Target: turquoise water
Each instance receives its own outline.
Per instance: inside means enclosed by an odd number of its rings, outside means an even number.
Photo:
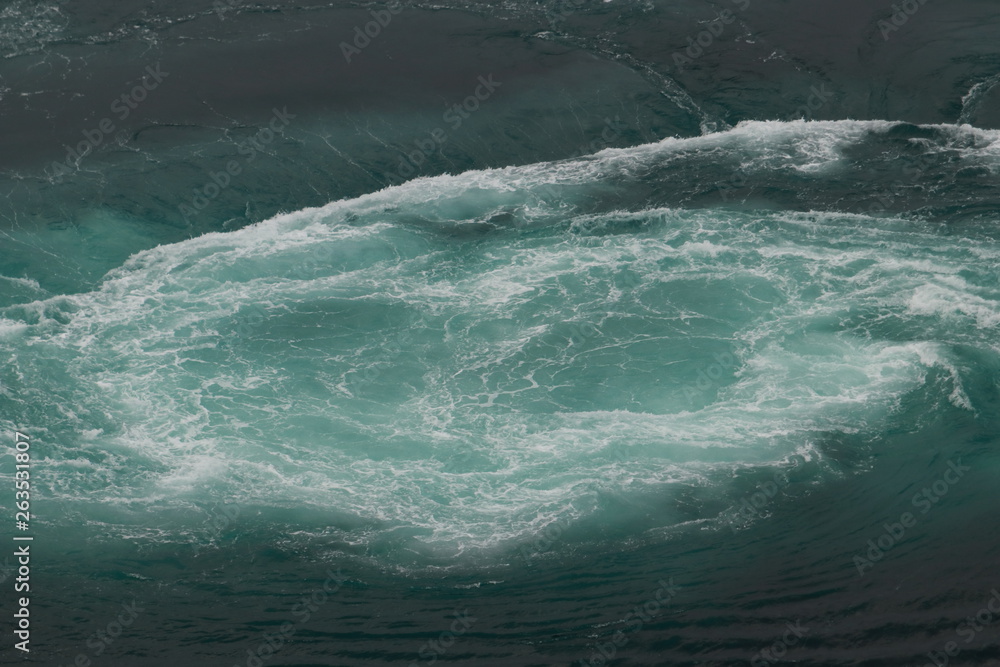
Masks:
[[[603,152],[580,160],[422,179],[365,196],[291,213],[233,232],[209,234],[135,253],[86,290],[58,295],[17,276],[16,266],[0,267],[13,289],[2,318],[4,428],[34,426],[46,462],[36,473],[45,501],[100,523],[104,538],[214,543],[217,532],[186,517],[212,506],[235,506],[246,521],[267,523],[292,510],[302,514],[295,534],[339,553],[410,566],[498,562],[548,528],[583,543],[618,535],[644,542],[680,525],[721,530],[732,521],[741,475],[780,470],[813,485],[848,474],[826,444],[843,437],[869,442],[902,425],[918,432],[957,412],[974,416],[986,408],[980,395],[996,371],[1000,244],[991,226],[970,222],[958,225],[855,214],[756,210],[752,206],[674,209],[647,193],[643,174],[708,143],[809,174],[836,173],[861,137],[885,130],[883,123],[750,124],[728,134]],[[802,147],[798,155],[755,155],[756,145],[792,132]],[[979,133],[985,148],[969,150],[961,159],[996,170],[995,133]],[[96,218],[89,232],[130,240]],[[697,503],[675,504],[678,494],[697,493]]]
[[[296,636],[272,665],[488,660],[487,664],[591,664],[616,631],[632,627],[626,614],[669,581],[679,586],[665,606],[630,635],[630,664],[745,664],[799,619],[812,629],[796,658],[801,664],[906,664],[947,642],[964,616],[986,602],[1000,550],[992,526],[1000,360],[1000,235],[995,224],[1000,132],[952,124],[801,120],[739,123],[734,129],[607,150],[579,158],[431,176],[312,208],[284,205],[287,212],[244,226],[212,218],[207,231],[100,202],[52,198],[52,206],[78,206],[66,222],[24,216],[2,234],[8,251],[0,259],[0,427],[33,436],[34,526],[38,532],[39,632],[66,643],[40,659],[69,664],[110,610],[134,598],[147,606],[114,659],[247,665],[262,637],[294,619]],[[427,647],[466,606],[478,619],[457,649],[435,653]],[[342,570],[334,599],[303,621],[294,611],[301,596],[330,582]],[[869,548],[908,509],[918,526],[871,557]],[[988,665],[990,643],[965,649],[966,659]],[[911,499],[925,487],[936,494],[927,514]],[[937,492],[951,463],[970,469]],[[120,165],[99,176],[127,178]]]
[[[709,26],[720,8],[693,1],[410,5],[350,64],[339,61],[338,41],[371,18],[369,6],[229,3],[225,10],[188,0],[134,8],[112,0],[75,3],[17,1],[0,10],[0,230],[0,430],[31,435],[33,653],[27,663],[129,665],[602,665],[924,665],[956,638],[963,643],[954,664],[997,665],[992,620],[967,643],[961,634],[995,589],[1000,536],[994,529],[1000,401],[1000,253],[995,36],[988,2],[926,3],[886,40],[877,27],[896,10],[859,3],[724,3],[738,15],[683,72],[672,57]],[[62,179],[50,171],[152,62],[171,74]],[[458,127],[445,119],[487,77],[502,84]],[[280,107],[292,118],[250,161],[241,151]],[[242,171],[191,217],[188,208],[232,159]],[[100,639],[125,605],[140,609],[113,640]],[[778,644],[793,626],[802,642]]]

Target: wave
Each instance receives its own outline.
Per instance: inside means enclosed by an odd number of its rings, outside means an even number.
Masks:
[[[821,173],[829,181],[853,162],[888,146],[995,171],[999,133],[966,127],[846,121],[743,124],[729,132],[598,153],[587,158],[421,179],[351,200],[289,213],[239,231],[211,234],[137,253],[90,291],[0,308],[0,347],[12,362],[2,371],[5,426],[32,422],[52,447],[41,477],[46,495],[115,530],[134,532],[135,513],[180,511],[227,503],[273,517],[294,507],[303,532],[346,548],[375,549],[403,558],[502,552],[554,526],[584,541],[619,533],[656,535],[673,526],[727,524],[741,498],[778,470],[805,487],[866,470],[881,435],[906,419],[928,425],[952,412],[976,413],[982,368],[996,368],[1000,242],[989,227],[953,227],[932,219],[730,205],[686,209],[665,204],[679,187],[670,176],[684,174],[684,187],[729,160],[751,179],[793,184]],[[180,539],[190,532],[157,530],[151,539]]]

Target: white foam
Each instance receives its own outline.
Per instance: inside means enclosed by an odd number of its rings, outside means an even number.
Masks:
[[[247,505],[319,507],[363,528],[344,538],[362,543],[397,538],[452,554],[509,545],[549,527],[604,517],[609,499],[671,520],[672,493],[695,485],[722,494],[736,469],[786,465],[793,455],[822,460],[815,442],[832,433],[877,432],[934,368],[946,371],[951,405],[975,409],[948,344],[982,344],[983,334],[997,325],[996,270],[997,244],[913,223],[828,213],[762,215],[662,209],[574,216],[577,186],[603,182],[682,151],[738,145],[757,161],[819,166],[837,163],[841,147],[887,122],[798,123],[746,123],[726,133],[603,152],[587,159],[423,179],[362,197],[286,214],[235,232],[209,235],[137,254],[89,294],[52,298],[4,310],[0,339],[19,336],[44,349],[72,382],[67,423],[78,426],[79,446],[102,461],[96,467],[68,449],[48,466],[56,498],[78,500],[100,468],[111,482],[88,494],[91,502],[183,504],[210,491]],[[547,184],[563,189],[568,207],[539,207],[531,219],[560,222],[522,237],[498,235],[468,244],[433,234],[434,224],[462,226],[461,212],[478,221],[507,206],[521,206]],[[646,219],[634,234],[588,235]],[[711,361],[716,350],[732,357],[727,364]],[[356,380],[375,373],[368,390]]]

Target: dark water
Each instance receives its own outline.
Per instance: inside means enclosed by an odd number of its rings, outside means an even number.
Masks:
[[[994,2],[550,2],[382,4],[14,2],[0,6],[0,407],[6,450],[1,501],[13,535],[31,535],[31,653],[16,650],[12,615],[19,609],[13,540],[3,566],[4,659],[48,665],[743,665],[1000,665],[995,486],[1000,438],[1000,232],[1000,60],[995,49],[1000,13]],[[15,433],[31,439],[31,530],[15,529]]]

